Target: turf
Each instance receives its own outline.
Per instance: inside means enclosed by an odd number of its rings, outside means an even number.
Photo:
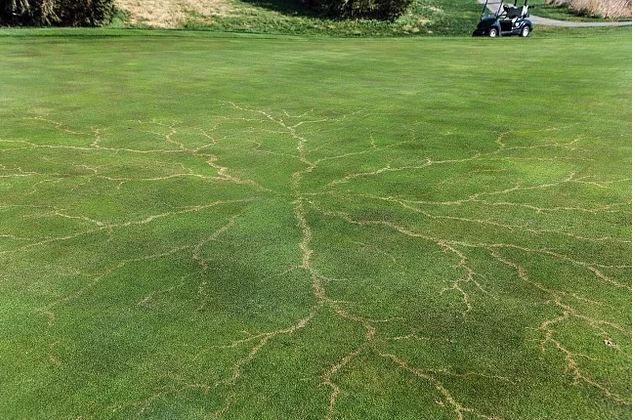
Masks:
[[[510,39],[297,39],[218,36],[202,33],[73,31],[74,36],[50,36],[64,32],[4,32],[0,46],[0,345],[0,418],[410,418],[606,419],[631,417],[631,127],[630,30],[585,37]]]

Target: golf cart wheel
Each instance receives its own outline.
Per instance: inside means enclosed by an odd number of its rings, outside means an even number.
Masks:
[[[491,28],[488,32],[488,37],[492,38],[496,38],[498,36],[498,32],[496,28]]]
[[[523,37],[528,37],[530,33],[530,30],[529,26],[524,26],[521,31],[520,36]]]

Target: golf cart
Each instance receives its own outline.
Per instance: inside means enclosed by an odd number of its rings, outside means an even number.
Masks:
[[[473,32],[473,36],[486,36],[490,37],[518,35],[522,37],[527,37],[533,29],[533,23],[528,19],[529,15],[529,7],[526,0],[522,6],[517,5],[518,0],[514,0],[514,5],[501,3],[489,3],[489,0],[485,0],[480,20],[475,31]],[[489,8],[490,4],[499,4],[495,12]]]

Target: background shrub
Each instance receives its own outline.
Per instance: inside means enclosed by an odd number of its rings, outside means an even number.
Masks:
[[[387,20],[393,20],[400,16],[414,0],[303,0],[304,4],[324,15],[335,18],[361,18]]]
[[[110,21],[115,12],[114,0],[0,0],[0,24],[5,25],[32,26],[96,26]]]

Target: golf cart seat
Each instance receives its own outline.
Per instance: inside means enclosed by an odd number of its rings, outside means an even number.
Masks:
[[[521,7],[517,7],[509,5],[503,5],[507,18],[512,19],[517,18],[521,18],[523,14],[523,8]]]

